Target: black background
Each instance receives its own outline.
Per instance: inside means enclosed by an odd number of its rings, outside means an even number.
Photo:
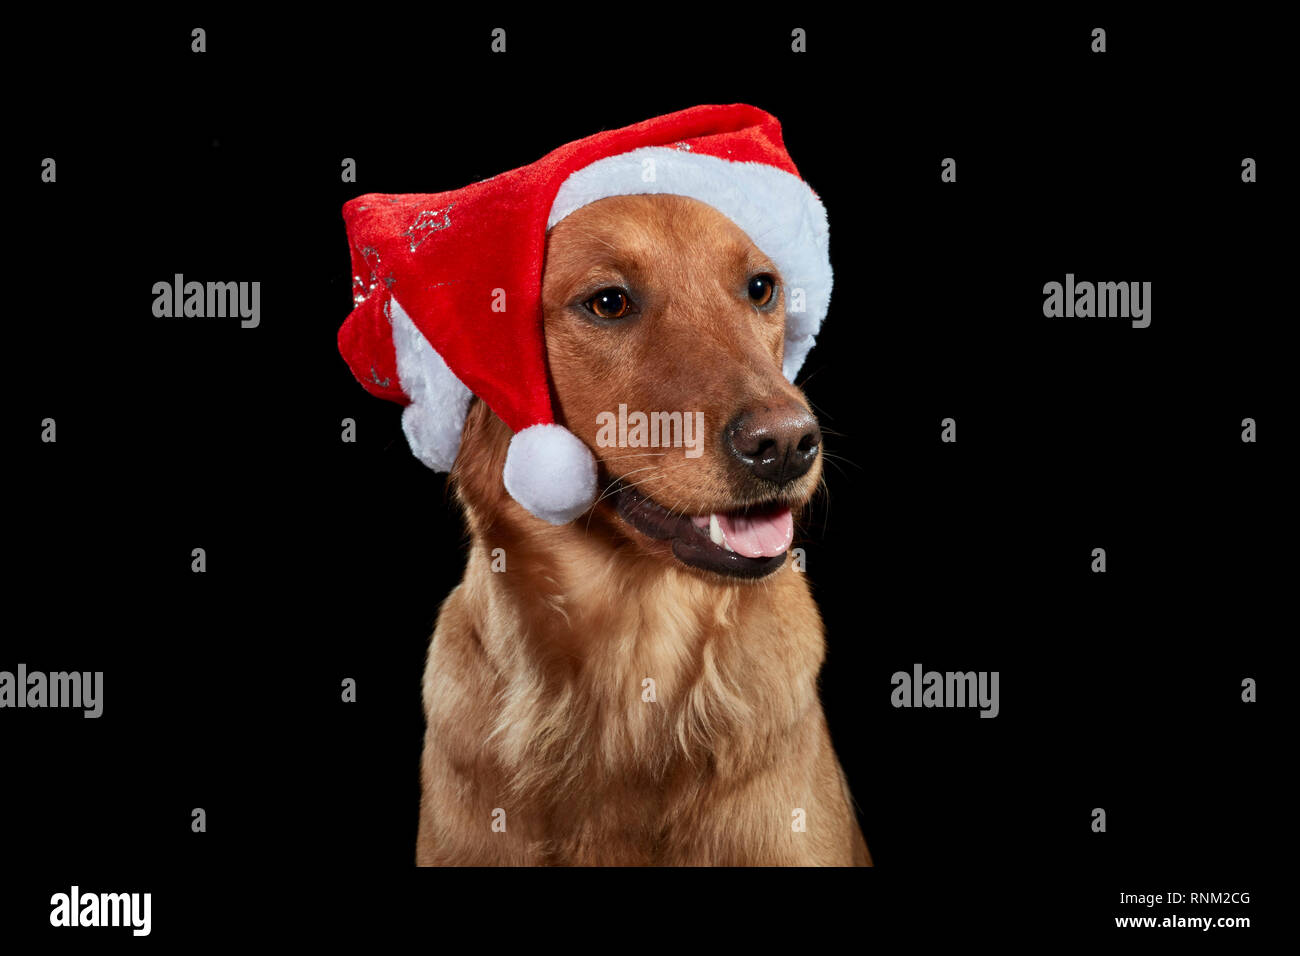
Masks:
[[[1174,908],[1183,915],[1251,915],[1252,931],[1220,930],[1237,946],[1261,934],[1279,833],[1282,449],[1293,439],[1280,405],[1291,315],[1281,245],[1281,32],[1265,20],[1139,22],[1098,11],[1075,17],[708,17],[657,8],[620,18],[417,17],[385,9],[291,23],[194,15],[139,24],[37,21],[13,39],[38,66],[13,102],[8,410],[11,608],[0,669],[105,671],[104,717],[40,709],[2,712],[4,867],[15,882],[0,906],[6,933],[48,931],[49,897],[76,882],[87,891],[151,890],[155,940],[236,939],[254,930],[309,940],[422,927],[427,916],[491,926],[521,912],[582,927],[594,910],[658,935],[679,910],[712,924],[848,919],[865,942],[885,931],[1004,939],[1028,930],[1121,937],[1111,917],[1151,912],[1117,905],[1119,892],[1252,890],[1251,906]],[[417,872],[414,867],[423,656],[440,601],[460,577],[466,538],[443,481],[410,456],[395,407],[366,395],[337,354],[334,335],[351,308],[349,256],[339,207],[355,194],[447,190],[529,162],[572,139],[703,102],[749,102],[779,116],[792,158],[829,209],[836,283],[830,314],[799,379],[832,437],[828,492],[802,525],[800,542],[828,633],[823,701],[878,869],[874,874]],[[929,670],[999,670],[1002,714],[891,708],[889,675],[920,662]],[[1044,319],[1041,286],[1070,272],[1082,280],[1152,282],[1152,324]],[[177,273],[189,279],[262,282],[262,322],[154,319],[151,286]],[[1089,53],[1092,26],[1108,28],[1108,53]],[[488,52],[492,27],[508,29],[508,54]],[[791,27],[808,29],[808,54],[789,52]],[[38,442],[42,418],[58,420],[58,444]],[[1260,681],[1260,703],[1241,703],[1242,678]],[[191,27],[206,27],[208,53],[190,53]],[[958,183],[939,182],[940,160],[957,158]],[[1258,160],[1260,183],[1240,182],[1244,156]],[[358,421],[358,444],[339,441],[341,418]],[[57,184],[39,182],[43,157],[58,160]],[[358,703],[340,703],[342,678],[358,680]],[[207,809],[208,833],[190,832],[191,808]],[[958,444],[938,441],[946,416],[958,420]],[[358,183],[340,183],[342,158],[357,159]],[[1242,418],[1258,421],[1259,443],[1240,442]],[[190,573],[193,547],[207,549],[208,573]],[[1092,548],[1107,549],[1108,573],[1090,572]],[[1107,809],[1108,832],[1091,832],[1091,808]]]

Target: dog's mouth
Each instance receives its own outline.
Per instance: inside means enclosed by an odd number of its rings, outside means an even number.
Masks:
[[[671,541],[672,554],[685,565],[735,577],[756,578],[766,576],[782,566],[793,538],[793,518],[788,504],[775,502],[705,515],[682,515],[671,512],[632,486],[620,486],[615,499],[616,511],[623,520],[641,533],[653,539]]]

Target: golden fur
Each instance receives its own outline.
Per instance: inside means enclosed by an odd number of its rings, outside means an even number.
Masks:
[[[500,478],[511,431],[477,399],[470,410],[452,480],[472,538],[464,579],[444,602],[429,649],[423,687],[426,722],[417,862],[422,865],[861,865],[871,863],[833,747],[815,686],[824,655],[822,625],[805,576],[787,565],[759,581],[731,579],[687,567],[671,556],[667,543],[646,538],[622,522],[605,501],[569,525],[550,526],[526,513],[506,494]],[[597,452],[604,480],[623,476],[665,506],[695,515],[747,503],[723,461],[719,429],[747,402],[805,402],[780,373],[784,315],[760,315],[734,288],[755,270],[776,271],[738,228],[707,205],[673,196],[631,196],[593,202],[558,224],[549,236],[543,286],[546,339],[557,417]],[[622,402],[639,409],[703,409],[710,429],[702,458],[595,446],[596,414]],[[645,308],[640,321],[608,329],[584,320],[572,303],[602,285],[625,285]],[[793,504],[806,502],[820,478],[820,463],[790,491]],[[643,679],[656,682],[657,702],[643,701]],[[806,833],[791,828],[796,807],[806,813]],[[493,571],[493,550],[504,552],[506,571]],[[492,822],[504,810],[504,833]]]

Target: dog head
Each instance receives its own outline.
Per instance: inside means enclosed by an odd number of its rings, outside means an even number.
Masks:
[[[542,290],[547,356],[558,417],[595,451],[605,487],[593,516],[644,553],[710,572],[742,578],[762,577],[781,567],[791,543],[794,515],[808,502],[821,477],[821,433],[804,395],[782,375],[787,293],[779,270],[731,220],[705,203],[675,195],[630,195],[594,201],[556,224],[548,238]]]

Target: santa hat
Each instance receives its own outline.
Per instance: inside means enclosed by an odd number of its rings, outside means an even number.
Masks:
[[[575,141],[528,165],[454,191],[430,194],[366,194],[345,204],[343,211],[352,252],[354,308],[338,334],[339,349],[359,382],[375,396],[406,404],[401,425],[414,454],[435,471],[451,471],[472,395],[479,396],[514,433],[504,468],[504,487],[527,511],[560,525],[587,511],[596,497],[596,464],[589,447],[555,420],[549,388],[541,303],[542,272],[547,231],[575,210],[606,197],[637,194],[671,194],[701,200],[732,220],[780,270],[787,296],[783,372],[793,381],[827,312],[832,283],[825,210],[785,152],[778,120],[758,108],[740,104],[699,106]]]

